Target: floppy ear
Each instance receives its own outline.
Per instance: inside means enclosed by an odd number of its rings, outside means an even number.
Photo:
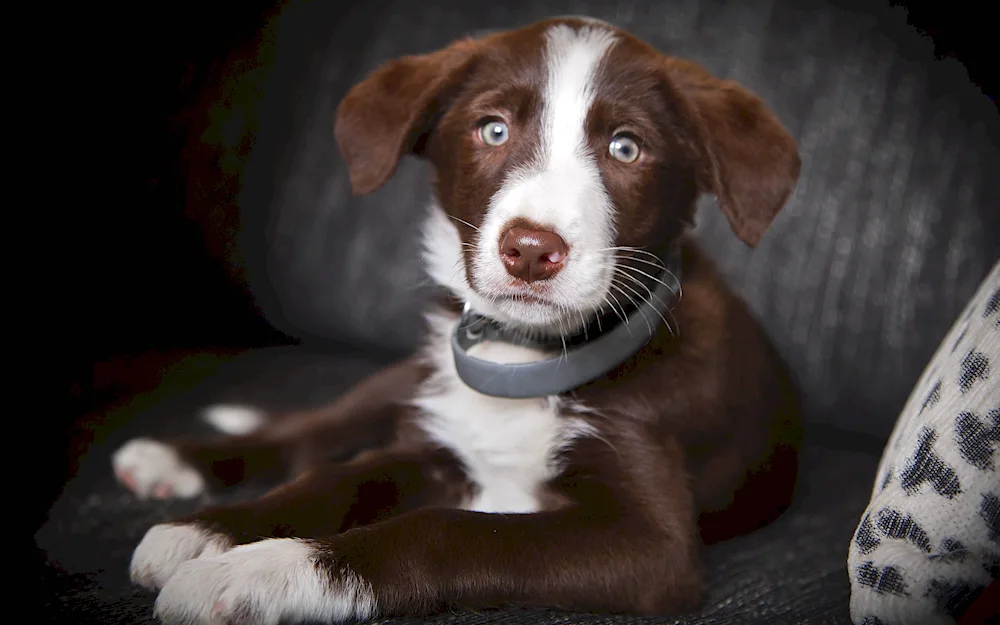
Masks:
[[[442,50],[424,55],[405,57],[386,63],[350,90],[338,106],[335,119],[335,138],[347,164],[354,193],[360,195],[376,190],[390,178],[403,154],[412,152],[421,135],[428,131],[441,112],[441,106],[451,88],[458,85],[479,46],[477,41],[469,39],[457,42]]]
[[[676,59],[667,59],[667,74],[693,106],[701,142],[702,163],[699,185],[703,191],[714,193],[735,234],[749,246],[756,246],[774,218],[786,202],[798,179],[801,164],[794,139],[761,100],[733,81],[717,79],[695,63]]]

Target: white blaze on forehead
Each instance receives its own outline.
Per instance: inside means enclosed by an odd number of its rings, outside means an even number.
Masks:
[[[587,116],[594,99],[594,77],[599,64],[615,40],[613,33],[601,27],[587,27],[577,30],[565,25],[552,27],[546,34],[546,58],[548,74],[544,98],[542,149],[547,170],[564,165],[582,165],[572,162],[586,158],[586,142],[585,125]]]

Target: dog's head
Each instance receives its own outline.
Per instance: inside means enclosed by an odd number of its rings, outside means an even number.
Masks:
[[[383,65],[350,91],[338,107],[335,132],[356,194],[374,191],[391,176],[401,155],[414,152],[434,165],[437,207],[426,232],[431,274],[485,314],[500,321],[544,331],[565,332],[606,307],[617,308],[645,297],[665,248],[691,223],[698,193],[714,193],[738,238],[755,246],[796,185],[800,163],[793,138],[759,99],[732,81],[719,80],[695,64],[665,56],[638,39],[601,21],[560,17],[513,31],[459,41],[435,53],[401,58]]]

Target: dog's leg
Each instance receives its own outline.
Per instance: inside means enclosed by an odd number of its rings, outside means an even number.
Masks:
[[[175,440],[133,439],[117,450],[112,461],[115,474],[119,481],[139,496],[162,498],[199,496],[209,485],[224,486],[232,485],[249,478],[290,472],[297,473],[328,458],[349,453],[387,440],[400,411],[400,403],[410,397],[426,370],[415,358],[390,366],[364,380],[334,402],[318,409],[268,419],[254,432],[238,436],[224,436],[206,440],[183,439]]]
[[[131,575],[134,582],[150,588],[161,587],[182,563],[192,558],[219,555],[234,546],[273,537],[305,538],[334,535],[350,528],[376,522],[425,505],[457,505],[465,475],[457,460],[449,453],[433,454],[390,448],[362,455],[347,463],[325,465],[307,471],[291,482],[276,488],[258,499],[233,505],[208,508],[185,518],[154,526],[146,534],[134,552],[131,565]]]
[[[451,603],[476,608],[501,605],[546,606],[585,611],[671,612],[689,607],[699,600],[700,583],[697,562],[697,534],[692,499],[677,445],[665,459],[658,450],[634,448],[645,457],[625,462],[626,449],[617,454],[594,440],[579,440],[568,469],[552,485],[573,502],[563,507],[532,514],[487,514],[452,508],[426,507],[322,540],[271,539],[237,547],[220,556],[188,561],[167,581],[156,602],[157,613],[167,624],[224,622],[237,617],[254,623],[325,622],[344,619],[427,614]]]

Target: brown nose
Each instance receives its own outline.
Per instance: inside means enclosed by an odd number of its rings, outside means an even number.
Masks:
[[[513,227],[506,232],[500,241],[500,256],[510,274],[527,282],[549,279],[561,269],[568,251],[568,246],[560,236],[553,232],[546,230]]]

